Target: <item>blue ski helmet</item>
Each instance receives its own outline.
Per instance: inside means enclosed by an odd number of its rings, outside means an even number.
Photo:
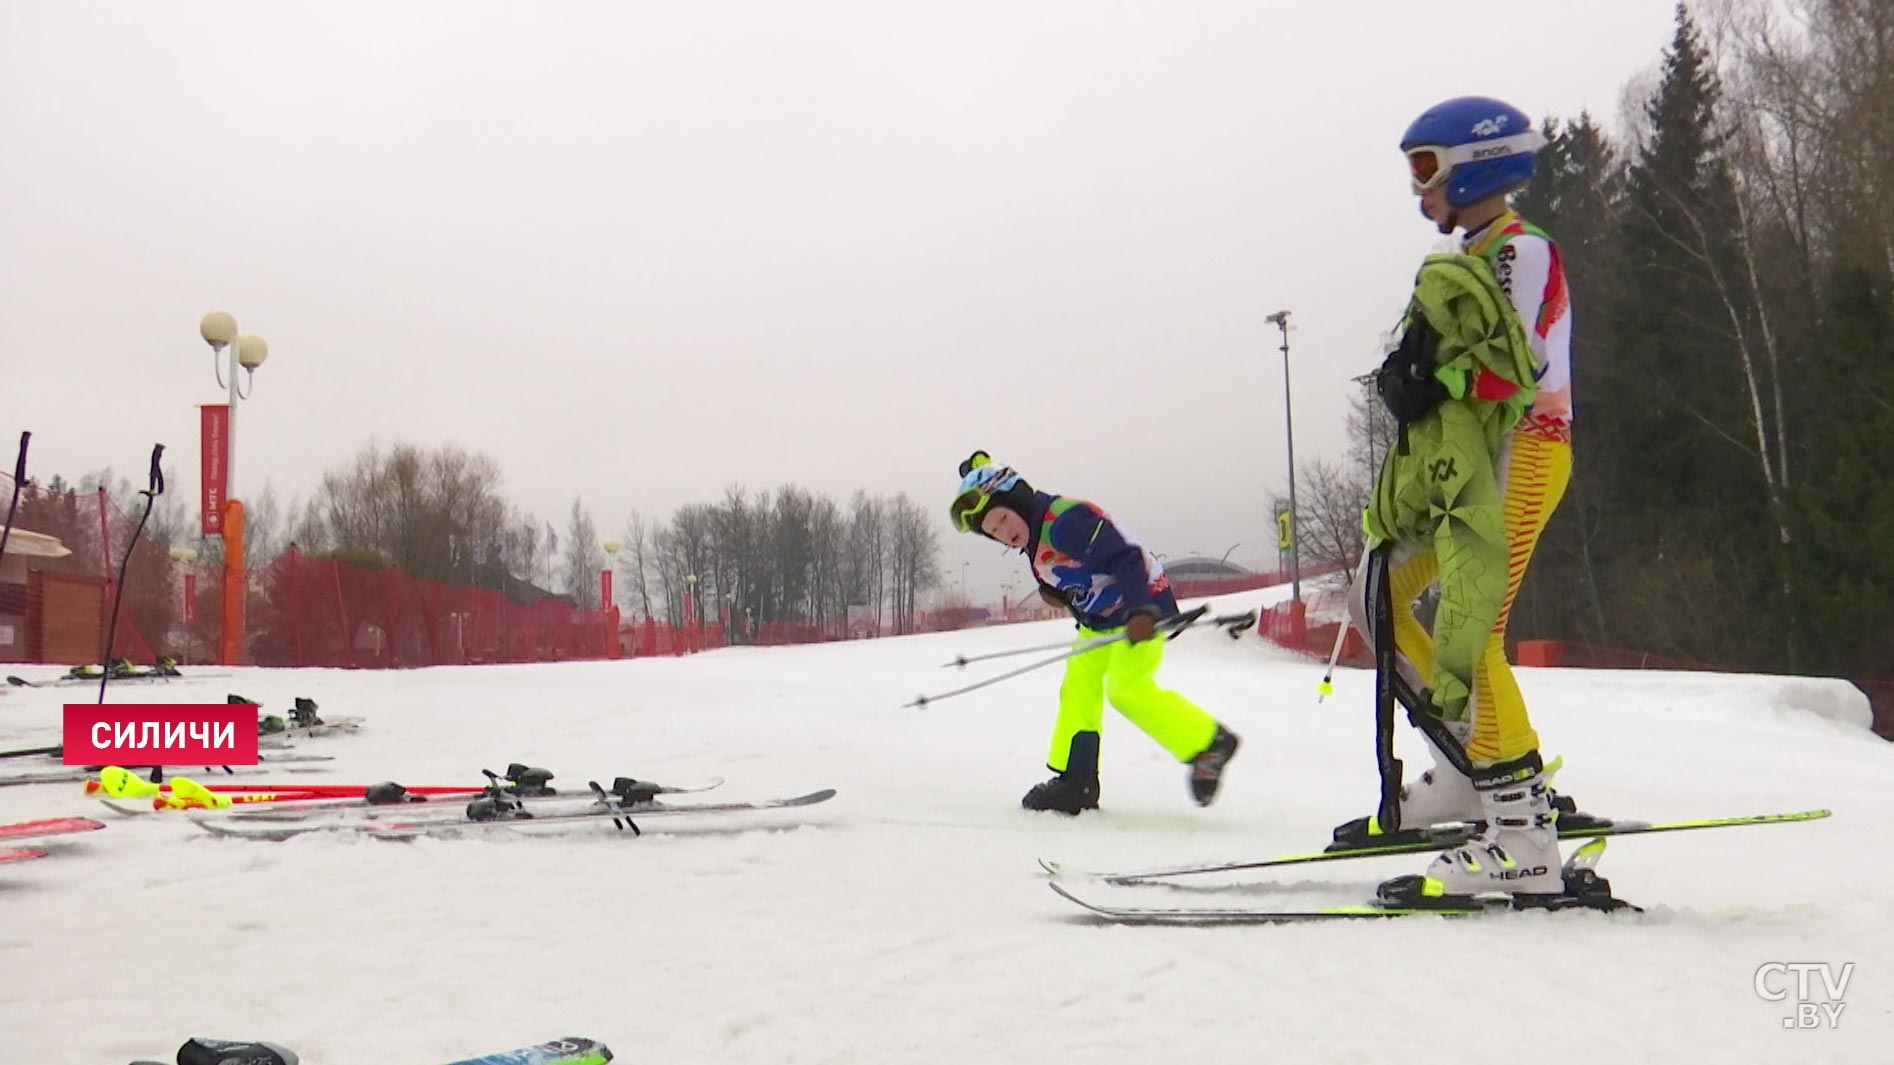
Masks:
[[[1488,97],[1469,96],[1450,99],[1433,106],[1412,122],[1401,139],[1401,148],[1407,155],[1414,190],[1418,193],[1445,183],[1447,204],[1458,209],[1525,184],[1534,172],[1534,155],[1546,142],[1525,113],[1502,101]]]
[[[950,517],[959,532],[981,531],[979,523],[990,504],[996,501],[1024,517],[1029,513],[1034,489],[1012,468],[994,465],[991,458],[985,451],[976,451],[960,464],[961,482],[950,508]]]

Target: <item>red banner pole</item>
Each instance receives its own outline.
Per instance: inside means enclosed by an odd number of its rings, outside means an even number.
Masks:
[[[201,485],[201,527],[203,535],[221,535],[224,521],[224,504],[227,493],[227,471],[229,432],[229,406],[220,404],[201,405],[200,479]]]

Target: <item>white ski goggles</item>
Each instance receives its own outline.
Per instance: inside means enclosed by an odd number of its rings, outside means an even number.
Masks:
[[[1413,191],[1418,194],[1443,184],[1457,165],[1537,152],[1547,142],[1536,129],[1511,136],[1452,146],[1423,145],[1405,149]]]

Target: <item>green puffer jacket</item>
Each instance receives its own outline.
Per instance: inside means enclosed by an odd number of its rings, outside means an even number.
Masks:
[[[1494,467],[1502,441],[1533,401],[1536,390],[1531,351],[1521,322],[1484,259],[1460,254],[1429,255],[1419,270],[1407,320],[1410,325],[1421,314],[1439,336],[1434,374],[1450,396],[1406,428],[1406,447],[1391,448],[1376,481],[1363,522],[1371,543],[1398,541],[1431,546],[1448,519],[1476,538],[1496,545],[1504,542],[1503,513]],[[1482,369],[1518,388],[1503,401],[1476,397],[1475,383]]]

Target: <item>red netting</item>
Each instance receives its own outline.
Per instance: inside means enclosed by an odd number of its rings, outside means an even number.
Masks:
[[[0,660],[88,663],[115,657],[152,662],[181,620],[182,605],[166,549],[147,538],[140,538],[131,555],[112,648],[104,648],[107,613],[118,590],[117,575],[143,509],[127,515],[100,490],[51,492],[30,482],[21,490],[12,529],[52,538],[69,553],[59,558],[37,553],[44,543],[29,544],[25,536],[10,541],[0,566]],[[13,501],[13,478],[0,474],[0,507]]]
[[[548,661],[616,657],[615,612],[579,609],[554,598],[516,604],[496,591],[418,579],[391,568],[373,568],[332,558],[310,559],[292,547],[253,581],[248,620],[249,653],[256,664],[356,668],[391,668],[437,665]]]

